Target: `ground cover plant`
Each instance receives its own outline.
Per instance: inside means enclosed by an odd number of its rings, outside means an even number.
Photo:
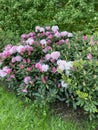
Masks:
[[[90,122],[86,120],[88,119],[81,119],[81,121],[80,121],[74,116],[71,115],[76,115],[71,112],[69,114],[67,113],[67,117],[66,118],[62,120],[55,112],[51,113],[50,109],[46,107],[42,107],[40,110],[38,106],[30,101],[28,102],[24,100],[19,99],[15,94],[10,91],[6,90],[2,85],[1,83],[0,86],[0,122],[0,129],[3,130],[39,130],[75,130],[93,130],[97,130],[97,120],[89,123]]]
[[[12,45],[10,44],[5,47],[2,53],[0,53],[0,62],[1,64],[0,75],[4,81],[7,85],[7,87],[17,91],[18,95],[26,96],[33,100],[34,98],[37,102],[45,104],[49,102],[52,102],[56,100],[65,101],[68,105],[72,104],[75,109],[79,106],[83,108],[89,116],[90,119],[96,118],[98,111],[98,84],[97,79],[98,67],[98,63],[97,59],[98,53],[98,36],[85,36],[80,33],[76,34],[73,34],[66,31],[59,31],[59,26],[51,26],[53,27],[48,26],[44,27],[36,26],[35,31],[28,34],[23,34],[21,37],[21,42],[16,45]]]

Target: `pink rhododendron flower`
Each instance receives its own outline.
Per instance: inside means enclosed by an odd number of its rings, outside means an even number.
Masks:
[[[26,67],[28,68],[25,70],[30,71],[33,69],[31,67]]]
[[[49,46],[48,46],[44,48],[43,51],[45,53],[49,50],[53,49]]]
[[[57,60],[60,56],[60,52],[56,51],[51,53],[51,58]]]
[[[53,64],[55,61],[55,59],[50,59],[50,60]]]
[[[26,44],[31,45],[34,43],[34,39],[32,38],[30,38],[26,40]]]
[[[67,31],[63,31],[62,33],[61,31],[61,36],[64,37],[68,35],[68,32]]]
[[[37,26],[36,25],[35,31],[38,32],[38,31],[41,32],[45,32],[45,29],[43,27]]]
[[[51,42],[51,40],[47,40],[47,41],[48,46]]]
[[[53,73],[56,73],[57,70],[56,67],[53,67],[52,70]]]
[[[69,44],[69,39],[66,39],[65,42],[67,44]]]
[[[4,50],[7,51],[11,49],[12,45],[11,44],[7,44],[9,45],[5,46]]]
[[[26,39],[29,38],[27,34],[22,34],[21,37],[22,39]]]
[[[4,77],[8,74],[7,73],[0,69],[0,77]]]
[[[4,51],[2,54],[2,58],[4,58],[4,59],[11,56],[10,52],[8,51]]]
[[[15,60],[19,62],[22,60],[22,57],[18,55],[18,56],[15,57]]]
[[[33,51],[33,47],[29,45],[25,45],[26,50],[29,51]]]
[[[16,61],[15,57],[13,57],[11,61],[13,63],[17,62]]]
[[[27,60],[28,64],[32,62],[31,61],[29,58]]]
[[[50,26],[46,26],[45,28],[46,30],[50,30]]]
[[[26,50],[25,46],[21,45],[17,47],[17,52],[20,53],[24,53]]]
[[[3,67],[3,71],[7,73],[8,74],[10,74],[12,72],[12,68],[11,70],[8,66],[4,66],[6,67]]]
[[[15,78],[15,76],[16,75],[12,74],[10,76],[11,80],[13,78]]]
[[[19,46],[13,46],[9,51],[11,55],[17,52],[17,47]]]
[[[47,81],[48,80],[48,76],[45,76],[45,80]]]
[[[59,41],[59,45],[62,45],[60,44],[65,43],[65,39],[64,41],[63,39]]]
[[[87,36],[83,36],[83,40],[85,41],[89,38]]]
[[[49,60],[51,58],[51,54],[46,54],[45,57],[46,60]]]
[[[42,67],[42,72],[47,72],[47,71],[49,68],[49,66],[45,64],[43,64]]]
[[[26,59],[23,59],[23,63],[26,63]]]
[[[31,32],[27,35],[29,35],[29,37],[34,37],[35,36],[35,32]]]
[[[48,39],[53,39],[53,37],[51,33],[48,37]]]
[[[28,76],[24,78],[24,83],[27,84],[31,81],[31,77],[29,76]]]
[[[59,29],[59,27],[57,26],[52,26],[52,28],[51,28],[53,32],[57,32]]]
[[[60,36],[62,35],[58,32],[56,32],[54,36],[58,38],[62,37]]]
[[[19,65],[20,69],[24,69],[24,65],[20,65],[20,67]]]
[[[40,70],[42,69],[42,67],[41,63],[36,63],[35,65],[35,69],[36,68]]]
[[[93,56],[92,55],[90,52],[87,56],[88,59],[91,60]]]

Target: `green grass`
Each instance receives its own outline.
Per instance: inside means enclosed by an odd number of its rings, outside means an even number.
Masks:
[[[55,114],[51,114],[51,113],[50,109],[43,108],[39,108],[31,102],[27,103],[27,102],[21,100],[14,95],[15,94],[11,92],[7,92],[4,88],[0,88],[0,130],[94,130],[95,126],[97,126],[97,121],[92,122],[94,123],[89,123],[89,122],[84,120],[84,121],[81,122],[77,120],[77,121],[73,119],[68,118],[64,120],[63,120],[58,116]]]

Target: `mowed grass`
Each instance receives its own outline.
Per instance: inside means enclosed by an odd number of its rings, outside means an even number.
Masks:
[[[90,123],[89,122],[85,120],[81,122],[82,121],[77,121],[73,119],[69,118],[62,120],[61,117],[55,114],[54,115],[52,111],[51,113],[51,110],[44,107],[43,108],[39,108],[32,102],[26,103],[28,102],[23,101],[17,97],[16,97],[14,93],[6,91],[5,89],[0,87],[0,130],[95,130],[93,129],[97,130],[97,121]]]

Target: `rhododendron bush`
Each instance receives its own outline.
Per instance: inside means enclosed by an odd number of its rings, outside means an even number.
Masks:
[[[91,113],[96,113],[98,105],[96,99],[97,101],[98,93],[97,95],[98,90],[97,86],[98,86],[97,78],[98,72],[98,66],[97,61],[98,55],[98,42],[96,37],[92,37],[84,36],[80,33],[78,34],[73,34],[66,31],[60,32],[58,26],[51,26],[53,27],[48,26],[44,27],[36,26],[35,31],[28,34],[23,34],[21,37],[21,42],[16,45],[8,44],[0,54],[0,65],[1,67],[0,72],[0,76],[2,80],[6,83],[8,87],[16,91],[19,95],[26,96],[32,99],[36,99],[38,101],[50,102],[56,100],[54,99],[58,99],[61,101],[66,101],[67,105],[72,104],[74,108],[79,105],[83,107],[86,112]],[[86,108],[88,102],[88,98],[93,104],[93,110]],[[82,93],[87,95],[81,98]],[[96,64],[93,64],[93,60],[96,61]],[[81,59],[82,60],[84,64],[81,63]],[[95,82],[96,79],[96,84]],[[85,88],[84,86],[85,83]]]

